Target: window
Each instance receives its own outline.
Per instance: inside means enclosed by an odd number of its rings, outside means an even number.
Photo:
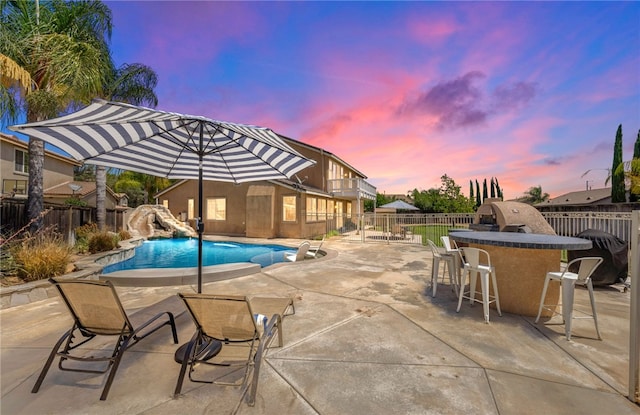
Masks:
[[[162,204],[164,208],[168,209],[169,207],[169,200],[167,199],[163,199]]]
[[[206,206],[206,220],[222,221],[226,220],[226,198],[208,198]]]
[[[307,222],[312,222],[317,221],[317,199],[313,197],[307,197],[306,202],[306,218]]]
[[[334,217],[335,207],[335,203],[333,200],[329,200],[327,204],[327,219],[333,219]]]
[[[296,196],[283,196],[283,222],[296,222]]]
[[[15,148],[14,165],[14,172],[24,173],[28,174],[29,172],[28,168],[29,166],[28,152],[23,151]]]
[[[194,217],[194,199],[190,198],[192,199],[188,199],[187,204],[188,202],[187,213],[187,219],[193,219]]]
[[[326,218],[327,210],[327,200],[325,199],[319,199],[318,202],[318,220],[323,221],[325,221],[327,217]]]
[[[17,194],[24,195],[27,193],[28,181],[26,180],[3,180],[3,184],[2,193],[5,194]]]

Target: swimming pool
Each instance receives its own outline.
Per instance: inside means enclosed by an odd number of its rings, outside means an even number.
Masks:
[[[154,268],[174,268],[197,267],[198,257],[198,239],[163,239],[161,240],[147,240],[135,249],[135,255],[131,258],[124,261],[106,266],[101,273],[106,274],[118,271]],[[256,244],[250,244],[231,242],[221,242],[203,241],[203,266],[215,265],[232,263],[247,262],[258,264],[262,267],[285,261],[284,252],[295,252],[294,248],[278,245]]]

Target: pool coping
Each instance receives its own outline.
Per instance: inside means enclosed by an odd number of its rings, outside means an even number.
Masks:
[[[56,277],[63,280],[86,279],[92,279],[97,280],[103,269],[107,265],[127,259],[134,255],[134,251],[137,246],[142,243],[144,239],[140,238],[136,238],[119,242],[119,247],[110,251],[97,253],[83,257],[74,263],[75,271]],[[4,309],[47,299],[59,295],[53,286],[46,278],[17,285],[0,287],[0,309]]]
[[[115,286],[127,286],[154,287],[176,285],[197,285],[197,268],[160,268],[129,271],[118,271],[107,274],[102,274],[102,270],[106,266],[132,257],[137,246],[144,242],[145,238],[133,238],[119,243],[118,248],[110,251],[93,254],[82,258],[74,263],[75,271],[56,277],[63,280],[85,279],[102,280],[111,280]],[[43,279],[12,286],[0,286],[0,310],[39,301],[58,296],[56,289],[47,279]],[[275,267],[299,264],[307,261],[298,263],[292,262],[279,262],[264,268],[257,264],[244,262],[242,263],[222,264],[203,267],[203,283],[225,280],[253,274]],[[313,259],[317,261],[331,257],[328,250],[323,249],[324,257]],[[120,273],[135,274],[135,277],[118,275]]]
[[[136,270],[117,271],[107,274],[100,275],[98,279],[110,281],[117,286],[128,286],[151,287],[178,285],[193,285],[197,284],[197,267],[189,267],[187,268],[151,268]],[[244,262],[240,263],[220,264],[216,265],[202,267],[202,283],[224,280],[262,272],[259,264]]]

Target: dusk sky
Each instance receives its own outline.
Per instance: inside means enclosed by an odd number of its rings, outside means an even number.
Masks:
[[[616,128],[623,124],[624,160],[630,160],[640,125],[640,2],[170,2],[150,1],[146,2],[107,2],[113,13],[112,53],[116,63],[144,63],[158,72],[158,109],[268,127],[280,134],[328,150],[362,172],[380,193],[402,193],[439,187],[442,174],[450,175],[468,196],[469,180],[497,177],[507,199],[518,197],[533,185],[554,196],[571,191],[604,187],[607,171],[611,167]]]

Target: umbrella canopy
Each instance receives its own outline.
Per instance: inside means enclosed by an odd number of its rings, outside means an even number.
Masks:
[[[420,209],[402,200],[396,200],[394,201],[378,207],[380,208],[393,209],[400,210],[418,210]]]
[[[68,115],[48,120],[9,127],[10,129],[42,140],[59,148],[78,160],[91,164],[139,172],[161,177],[180,179],[195,179],[199,180],[198,257],[198,292],[201,292],[203,214],[202,181],[207,180],[240,183],[244,182],[288,178],[298,171],[313,165],[315,161],[306,158],[287,145],[281,138],[270,129],[254,126],[219,121],[203,117],[160,111],[137,106],[100,100],[96,100],[84,109]]]

